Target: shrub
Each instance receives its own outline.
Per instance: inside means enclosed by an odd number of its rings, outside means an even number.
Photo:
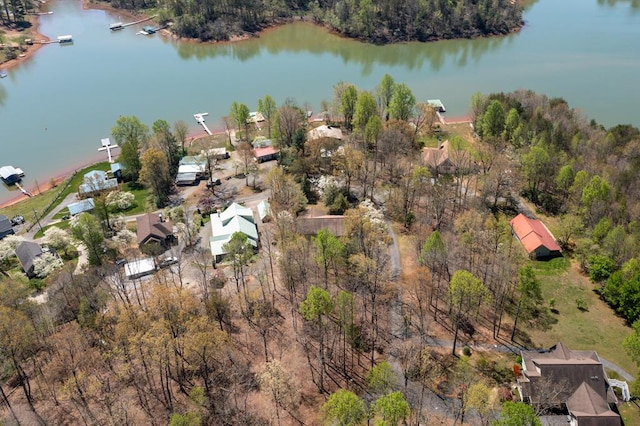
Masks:
[[[471,350],[468,346],[464,346],[462,349],[462,353],[466,356],[471,356]]]

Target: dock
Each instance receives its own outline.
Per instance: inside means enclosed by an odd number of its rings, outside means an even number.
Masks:
[[[29,197],[33,197],[33,194],[25,189],[25,188],[20,185],[20,183],[16,182],[15,185],[23,194],[28,196]]]
[[[442,113],[446,112],[445,106],[444,106],[443,102],[439,99],[434,99],[432,100],[427,100],[427,104],[431,106],[438,112]]]
[[[206,125],[205,122],[204,116],[208,115],[208,111],[204,113],[198,113],[194,114],[194,117],[197,123],[202,125],[205,131],[206,131],[211,137],[212,133]]]
[[[61,44],[69,44],[73,43],[73,39],[72,35],[63,35],[57,37],[57,42]]]
[[[132,25],[136,25],[144,22],[149,21],[157,17],[157,14],[134,22],[125,23],[119,22],[110,25],[110,30],[112,31],[116,31]]]

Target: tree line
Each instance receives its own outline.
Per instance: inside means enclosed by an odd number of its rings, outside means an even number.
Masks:
[[[589,121],[570,107],[563,99],[547,97],[524,91],[507,94],[496,94],[474,100],[477,112],[476,128],[494,152],[512,152],[522,172],[511,179],[520,183],[516,188],[541,209],[559,218],[559,225],[555,231],[559,242],[566,251],[575,253],[583,269],[598,286],[602,296],[622,316],[631,324],[640,318],[636,300],[640,296],[638,258],[640,251],[638,244],[640,195],[634,182],[640,166],[636,153],[640,142],[640,130],[630,125],[619,125],[606,129],[593,120]],[[505,174],[504,161],[496,161],[493,155],[493,165],[499,167],[490,173]],[[500,177],[495,177],[494,187],[500,186]]]
[[[414,0],[402,2],[386,0],[298,0],[272,1],[258,0],[224,1],[205,0],[200,2],[152,0],[110,0],[114,7],[130,9],[160,8],[160,20],[164,22],[173,21],[173,29],[179,36],[204,40],[227,40],[232,36],[256,32],[266,27],[300,16],[309,16],[316,22],[348,36],[372,42],[381,43],[415,40],[423,41],[454,38],[464,38],[504,34],[523,26],[521,7],[515,2],[507,0],[459,0],[453,1],[431,0]]]

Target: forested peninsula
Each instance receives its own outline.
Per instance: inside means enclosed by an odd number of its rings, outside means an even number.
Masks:
[[[345,36],[375,43],[387,43],[407,41],[426,41],[443,39],[464,38],[505,34],[517,30],[523,25],[522,8],[512,0],[295,0],[208,0],[198,1],[172,0],[107,0],[111,7],[137,11],[148,9],[158,9],[158,18],[162,23],[173,22],[172,30],[177,36],[205,41],[226,41],[239,36],[250,36],[268,27],[297,18],[307,18],[318,24],[323,25]]]

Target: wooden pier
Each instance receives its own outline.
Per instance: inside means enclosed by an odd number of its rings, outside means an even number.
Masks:
[[[134,22],[126,23],[120,23],[120,22],[113,24],[110,26],[110,30],[113,31],[119,30],[129,26],[139,24],[144,22],[149,21],[157,17],[158,16],[157,14]]]
[[[23,194],[28,196],[29,197],[33,197],[33,194],[25,189],[25,188],[21,186],[19,182],[16,182],[15,184],[16,186]]]
[[[202,125],[205,131],[206,131],[211,137],[212,133],[206,125],[205,122],[204,116],[208,115],[208,113],[206,112],[204,113],[198,113],[194,114],[194,117],[197,123]]]

